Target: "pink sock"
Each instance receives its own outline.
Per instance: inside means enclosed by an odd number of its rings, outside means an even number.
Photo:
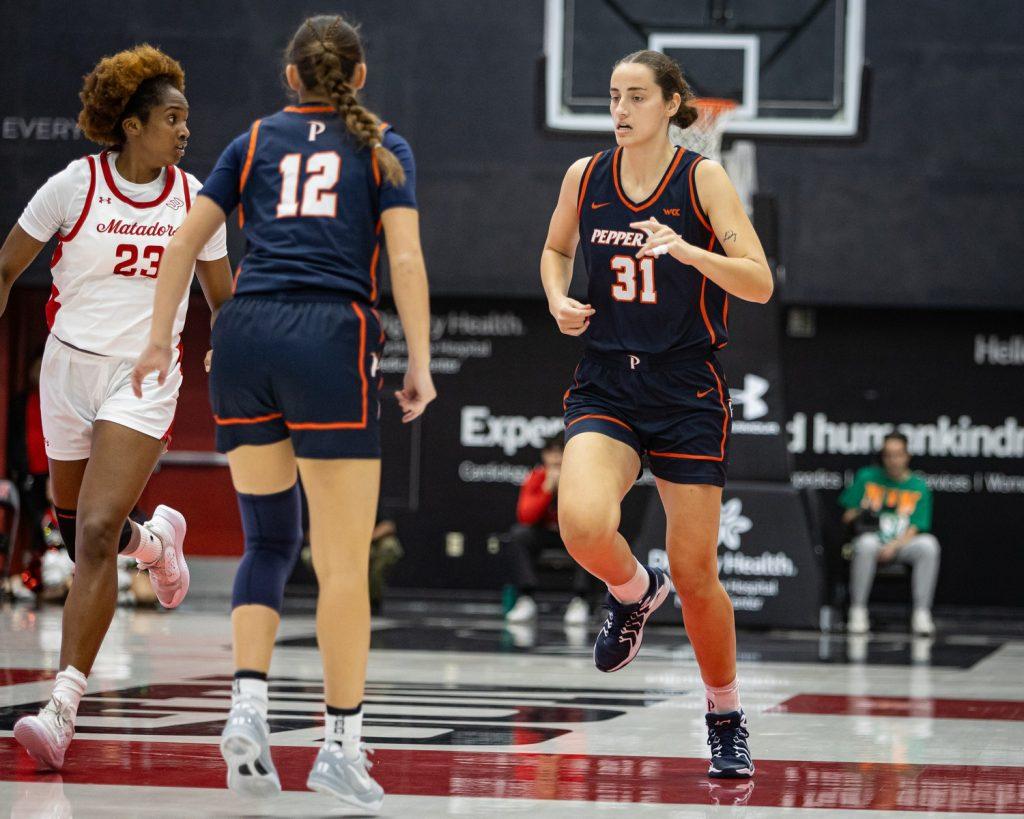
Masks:
[[[733,682],[721,687],[713,687],[705,684],[705,692],[708,712],[720,714],[738,711],[741,709],[738,688],[738,678],[734,678]]]
[[[633,577],[625,583],[615,586],[608,585],[609,592],[621,603],[630,604],[639,602],[647,592],[650,582],[650,577],[645,566],[634,558],[636,569]]]

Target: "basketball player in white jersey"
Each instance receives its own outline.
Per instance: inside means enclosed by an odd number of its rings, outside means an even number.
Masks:
[[[43,429],[59,526],[77,569],[64,611],[60,667],[51,698],[37,716],[25,716],[15,724],[14,734],[30,755],[45,767],[60,768],[73,734],[76,712],[92,666],[115,610],[117,595],[116,562],[118,554],[137,558],[163,607],[176,608],[188,591],[189,575],[182,551],[186,525],[181,513],[162,505],[143,526],[127,519],[168,441],[182,377],[178,339],[184,322],[187,298],[179,305],[174,328],[175,364],[164,380],[146,379],[141,400],[133,396],[130,379],[135,353],[146,345],[160,260],[170,238],[183,221],[201,185],[196,178],[177,169],[189,136],[183,72],[178,62],[146,44],[103,59],[85,79],[79,123],[87,137],[108,149],[74,162],[47,181],[30,202],[0,249],[0,314],[5,309],[11,285],[55,234],[58,242],[51,263],[54,288],[46,312],[49,330],[40,383]],[[223,227],[205,247],[195,268],[213,314],[231,296],[231,277]]]

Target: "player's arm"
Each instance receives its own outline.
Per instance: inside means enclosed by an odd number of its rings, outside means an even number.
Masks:
[[[141,382],[150,372],[157,371],[159,384],[163,384],[171,365],[172,355],[171,344],[175,317],[190,282],[192,270],[198,255],[225,221],[225,212],[210,198],[200,195],[181,226],[170,241],[160,263],[149,344],[136,363],[132,376],[133,389],[137,398],[142,396]]]
[[[228,256],[209,261],[197,260],[196,265],[196,275],[208,305],[211,311],[211,328],[215,320],[222,305],[232,297],[232,283],[233,276]]]
[[[589,326],[589,319],[595,312],[593,308],[568,297],[576,248],[578,244],[579,217],[577,212],[579,191],[582,177],[590,158],[584,157],[571,164],[563,180],[557,203],[551,218],[540,264],[541,281],[546,294],[550,311],[562,333],[574,336],[581,335]]]
[[[428,281],[420,239],[418,211],[412,207],[390,207],[383,211],[381,217],[389,260],[392,291],[406,340],[408,355],[408,365],[402,389],[394,393],[403,412],[403,422],[410,422],[423,413],[427,404],[437,396],[430,371],[430,314]]]
[[[716,162],[706,160],[699,163],[694,174],[698,197],[703,205],[715,235],[725,251],[726,257],[687,243],[672,230],[652,219],[630,225],[648,232],[648,241],[636,256],[656,256],[655,248],[667,246],[667,252],[679,261],[693,266],[728,293],[748,301],[767,303],[773,292],[773,278],[759,239],[725,170]]]
[[[46,244],[36,239],[29,234],[19,225],[15,223],[0,249],[0,317],[5,312],[11,288],[22,273],[35,258]]]

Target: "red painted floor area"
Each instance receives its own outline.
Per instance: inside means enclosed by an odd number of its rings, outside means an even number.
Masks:
[[[51,670],[22,668],[2,668],[0,671],[0,686],[10,686],[29,682],[46,681],[51,681],[54,677],[55,671]]]
[[[915,717],[950,719],[970,719],[1004,721],[1024,721],[1024,701],[1006,700],[983,700],[824,695],[801,694],[792,697],[768,711],[776,712],[831,715]]]
[[[947,765],[899,765],[759,760],[754,782],[726,782],[706,779],[706,761],[692,758],[489,753],[382,749],[375,754],[373,774],[388,793],[404,795],[485,797],[681,804],[742,804],[756,806],[826,809],[861,809],[947,812],[960,811],[1000,814],[1024,812],[1024,768]],[[124,784],[127,770],[133,785],[190,788],[224,788],[224,768],[216,745],[163,742],[80,740],[74,744],[61,777],[65,784]],[[273,752],[285,790],[302,791],[316,748],[276,747]],[[12,738],[0,738],[0,779],[26,781],[53,777],[40,772]]]

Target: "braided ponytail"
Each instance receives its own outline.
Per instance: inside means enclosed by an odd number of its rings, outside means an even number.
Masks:
[[[340,16],[321,15],[306,20],[299,29],[288,48],[287,59],[297,67],[301,80],[307,89],[327,95],[349,131],[361,145],[370,149],[383,177],[390,185],[402,185],[405,180],[404,169],[395,154],[383,146],[379,117],[359,103],[356,89],[350,84],[356,66],[363,61],[363,50],[357,31]]]

